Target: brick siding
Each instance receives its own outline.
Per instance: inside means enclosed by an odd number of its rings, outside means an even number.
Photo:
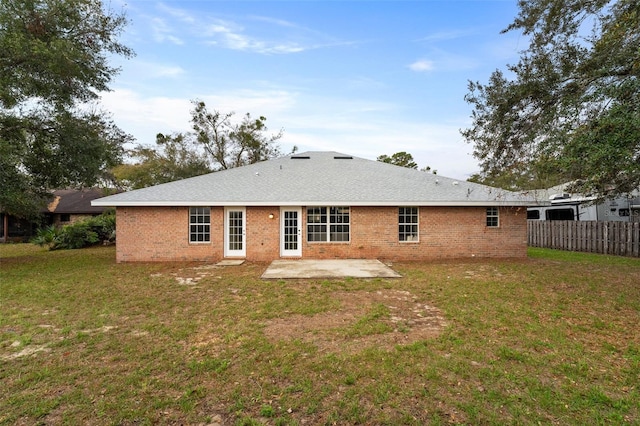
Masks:
[[[496,228],[486,227],[486,207],[419,207],[419,242],[398,242],[398,207],[350,207],[350,243],[332,243],[306,242],[306,208],[302,207],[302,257],[316,259],[345,258],[373,258],[396,261],[447,258],[488,257],[526,257],[527,242],[526,208],[508,207],[499,209],[500,226]],[[224,207],[211,207],[211,243],[189,244],[189,209],[185,207],[118,207],[117,212],[117,261],[216,261],[224,258]],[[246,259],[250,261],[269,261],[280,258],[280,207],[246,207]]]

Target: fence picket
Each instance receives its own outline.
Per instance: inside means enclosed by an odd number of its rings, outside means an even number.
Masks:
[[[573,221],[546,221],[528,220],[528,244],[533,247],[553,248],[563,250],[588,252],[636,257],[640,257],[640,222],[605,222],[587,221],[583,222]]]

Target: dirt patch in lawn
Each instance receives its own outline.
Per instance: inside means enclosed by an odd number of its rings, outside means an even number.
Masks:
[[[446,325],[444,315],[438,308],[419,301],[417,297],[408,291],[394,290],[381,290],[373,292],[360,291],[350,292],[336,292],[331,295],[342,304],[339,309],[310,316],[297,315],[271,320],[266,324],[265,335],[274,340],[299,340],[316,345],[321,351],[354,353],[372,347],[389,349],[397,345],[409,344],[421,340],[432,338],[440,334]]]

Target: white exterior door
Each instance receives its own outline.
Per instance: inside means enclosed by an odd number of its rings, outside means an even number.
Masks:
[[[224,253],[225,257],[246,257],[246,243],[245,239],[246,235],[246,210],[243,206],[238,208],[225,208],[225,221],[224,244],[225,244]]]
[[[300,207],[281,207],[280,218],[280,253],[282,257],[299,257],[302,255],[301,234],[301,225],[302,213]]]

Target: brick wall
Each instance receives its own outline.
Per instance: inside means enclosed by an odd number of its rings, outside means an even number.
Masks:
[[[211,207],[211,230],[219,230],[220,238],[215,238],[216,234],[212,234],[212,243],[189,244],[189,209],[185,207],[117,207],[116,212],[116,258],[117,262],[140,261],[215,261],[223,258],[223,244],[221,240],[224,216],[222,207]]]
[[[486,228],[486,207],[420,207],[419,212],[419,242],[398,242],[398,207],[351,207],[351,243],[303,243],[303,257],[312,258],[375,258],[393,260],[416,260],[442,258],[487,257],[525,257],[527,246],[526,208],[500,208],[500,226],[496,228]]]
[[[374,258],[392,260],[415,260],[443,258],[484,257],[525,257],[527,245],[526,208],[500,208],[500,226],[496,228],[486,228],[486,209],[482,207],[420,207],[419,212],[419,242],[398,242],[398,207],[350,207],[350,243],[306,243],[306,208],[302,208],[302,250],[304,258]],[[223,231],[224,227],[224,207],[211,207],[211,242],[203,244],[190,244],[188,240],[189,220],[187,207],[118,207],[117,212],[117,261],[217,261],[224,257]],[[276,207],[246,207],[246,259],[252,261],[269,261],[280,257],[280,208]]]
[[[279,240],[280,216],[280,212],[279,207],[247,207],[246,235],[247,249],[247,259],[257,261],[270,261],[279,258],[280,248]],[[273,214],[273,218],[268,217]]]

